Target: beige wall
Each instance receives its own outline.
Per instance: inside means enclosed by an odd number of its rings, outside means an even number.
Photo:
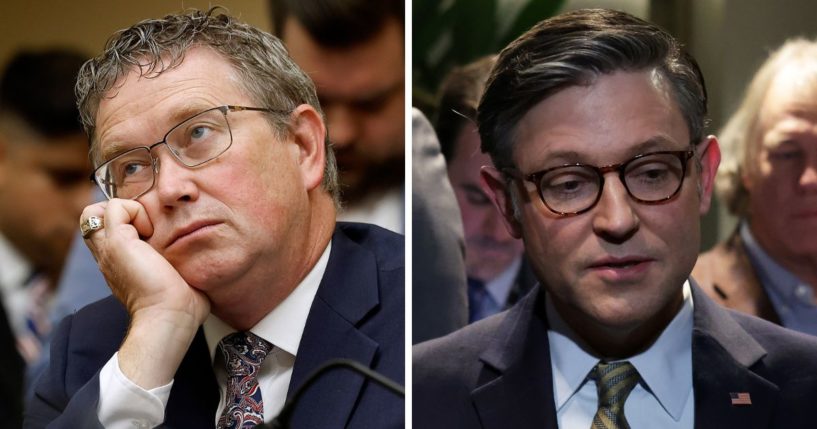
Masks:
[[[227,0],[209,1],[187,0],[140,0],[136,1],[92,0],[34,0],[30,1],[2,0],[0,4],[0,64],[4,65],[12,54],[21,47],[43,47],[59,45],[78,48],[90,55],[95,55],[100,52],[109,36],[117,30],[126,27],[143,19],[159,17],[188,8],[208,8],[212,3],[226,7],[232,15],[267,31],[271,28],[267,0]]]

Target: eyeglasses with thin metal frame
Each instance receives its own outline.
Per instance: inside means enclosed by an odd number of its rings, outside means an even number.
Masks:
[[[605,180],[604,175],[610,172],[617,172],[620,180],[632,199],[642,204],[662,204],[674,198],[680,190],[684,181],[688,161],[695,155],[694,148],[683,151],[659,151],[640,154],[624,162],[601,167],[579,163],[562,165],[525,175],[515,168],[505,168],[502,172],[516,179],[533,183],[536,187],[541,200],[550,211],[562,217],[576,216],[592,209],[601,198]]]
[[[116,198],[135,199],[149,191],[153,186],[160,167],[158,158],[153,155],[153,149],[163,144],[167,146],[174,158],[183,165],[190,168],[197,167],[218,157],[228,150],[232,143],[232,132],[227,116],[229,112],[255,111],[279,114],[286,114],[291,111],[267,108],[230,105],[224,105],[205,110],[186,119],[170,129],[160,141],[149,146],[136,147],[119,154],[97,167],[91,175],[90,180],[98,185],[108,199]]]

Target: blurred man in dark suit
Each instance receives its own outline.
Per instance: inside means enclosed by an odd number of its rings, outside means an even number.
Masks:
[[[516,302],[530,290],[537,281],[524,255],[522,241],[509,235],[480,180],[481,167],[493,165],[489,156],[480,151],[480,139],[475,122],[477,106],[489,73],[496,60],[495,56],[489,56],[453,70],[448,74],[441,85],[437,118],[435,126],[440,136],[440,144],[447,163],[448,176],[452,184],[462,216],[466,243],[466,265],[468,278],[469,322],[474,322],[503,310]]]
[[[3,333],[3,359],[31,364],[37,360],[48,340],[51,328],[48,314],[80,212],[90,202],[91,186],[86,179],[91,170],[87,155],[87,138],[81,127],[73,94],[73,86],[78,70],[86,58],[75,52],[57,49],[38,51],[21,51],[12,58],[0,78],[0,295],[6,319],[0,329],[11,330]],[[1,419],[12,427],[20,426],[22,415],[21,402],[24,371],[22,367],[3,365],[4,391],[11,395],[0,402],[0,410],[15,410]]]

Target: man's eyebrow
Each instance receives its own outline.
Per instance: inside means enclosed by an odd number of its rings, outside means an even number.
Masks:
[[[363,93],[358,99],[365,101],[372,100],[384,97],[403,89],[404,85],[404,79],[401,79],[388,86],[367,93]]]
[[[105,162],[119,154],[125,151],[127,146],[123,143],[118,141],[113,143],[107,144],[99,150],[99,156],[100,162]]]
[[[318,88],[319,93],[318,96],[321,103],[345,103],[364,104],[370,102],[377,101],[386,97],[398,91],[403,91],[405,80],[401,79],[388,86],[374,90],[351,97],[340,97],[332,95],[324,95],[320,93],[320,88]]]
[[[193,102],[178,107],[173,110],[167,120],[168,124],[167,130],[164,132],[167,133],[173,127],[186,120],[203,112],[220,106],[210,103]],[[164,137],[165,133],[161,136]]]
[[[168,124],[162,135],[155,141],[149,141],[145,140],[140,144],[130,144],[125,142],[128,141],[115,135],[116,142],[106,143],[99,151],[100,161],[104,162],[128,150],[138,147],[147,147],[158,142],[174,127],[180,123],[204,111],[219,106],[198,102],[183,105],[173,110],[165,122]],[[135,140],[142,141],[141,136],[137,136]],[[98,146],[103,146],[101,142],[98,142]]]
[[[460,184],[460,188],[464,189],[465,191],[472,192],[477,192],[481,194],[485,194],[485,193],[481,187],[475,184],[471,183]]]
[[[659,134],[649,138],[630,147],[626,151],[627,156],[634,156],[652,151],[673,150],[683,150],[687,147],[678,147],[678,143],[675,140],[664,135]],[[564,150],[558,149],[546,154],[546,163],[549,164],[555,162],[554,160],[565,162],[583,162],[591,152],[582,152],[566,149]]]
[[[647,152],[656,150],[660,151],[667,150],[683,150],[687,149],[691,142],[684,142],[684,147],[678,147],[678,143],[676,140],[664,135],[659,134],[649,138],[646,140],[633,146],[630,150],[636,155]]]

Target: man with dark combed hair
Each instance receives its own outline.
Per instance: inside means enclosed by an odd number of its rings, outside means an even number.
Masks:
[[[817,397],[817,340],[758,319],[723,309],[706,296],[690,276],[700,245],[700,216],[708,210],[720,154],[717,138],[705,135],[706,93],[699,66],[668,33],[649,23],[625,13],[607,10],[577,10],[540,22],[501,52],[479,105],[477,117],[483,152],[489,152],[495,166],[482,168],[482,179],[510,235],[521,238],[540,285],[506,311],[414,348],[413,424],[425,428],[727,428],[813,428],[812,409]]]
[[[405,113],[404,102],[404,5],[402,1],[392,0],[377,2],[365,0],[271,0],[274,31],[286,44],[294,60],[313,80],[328,122],[329,136],[337,157],[344,210],[339,215],[341,219],[374,223],[400,233],[404,231],[404,205],[403,201]]]

